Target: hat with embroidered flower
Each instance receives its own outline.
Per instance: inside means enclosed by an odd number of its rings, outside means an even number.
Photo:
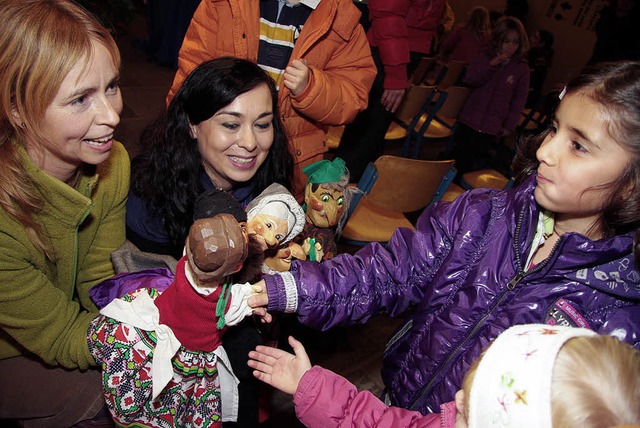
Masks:
[[[597,335],[589,329],[539,324],[515,325],[499,335],[487,349],[479,363],[470,391],[468,424],[469,428],[509,427],[528,428],[526,427],[552,428],[551,395],[551,386],[553,369],[558,352],[566,341],[575,337]]]

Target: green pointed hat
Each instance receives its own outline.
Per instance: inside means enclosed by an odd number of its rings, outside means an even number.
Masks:
[[[348,173],[346,168],[345,161],[337,156],[333,161],[325,160],[318,161],[303,168],[302,171],[308,176],[307,183],[320,184],[330,182],[340,182],[342,178]]]

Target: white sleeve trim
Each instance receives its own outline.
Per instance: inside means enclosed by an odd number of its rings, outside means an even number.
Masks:
[[[293,276],[290,272],[281,272],[280,275],[283,281],[285,288],[286,302],[285,313],[293,313],[297,312],[298,300],[298,293],[297,286],[295,280]]]

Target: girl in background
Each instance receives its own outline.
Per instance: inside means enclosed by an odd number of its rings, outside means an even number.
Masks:
[[[552,61],[554,53],[553,47],[554,39],[553,33],[547,30],[542,29],[535,32],[530,39],[531,43],[531,47],[527,55],[529,66],[531,71],[530,82],[530,89],[526,104],[527,107],[535,107],[541,98],[546,77]]]
[[[525,55],[529,46],[527,35],[520,21],[515,18],[506,16],[499,19],[492,31],[491,42],[487,49],[478,55],[468,67],[463,82],[473,88],[458,118],[458,126],[454,135],[454,149],[453,154],[459,174],[488,167],[491,156],[490,149],[495,149],[500,140],[514,132],[525,104],[528,93],[530,72]]]

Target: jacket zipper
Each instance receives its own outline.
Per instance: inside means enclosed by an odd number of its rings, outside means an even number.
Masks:
[[[424,397],[429,394],[434,383],[441,373],[449,364],[455,355],[457,356],[461,348],[466,344],[470,337],[473,337],[478,330],[490,316],[496,308],[500,306],[507,296],[525,277],[537,272],[547,265],[555,251],[560,240],[556,242],[549,256],[543,261],[529,271],[524,270],[519,250],[519,238],[525,212],[525,208],[523,208],[520,213],[516,227],[514,243],[517,272],[515,277],[508,282],[506,288],[495,303],[491,307],[489,311],[477,322],[471,330],[449,355],[439,367],[439,369],[432,375],[430,380],[425,386],[419,396],[409,404],[408,409],[413,410],[418,410],[415,407],[417,403],[421,402]]]

